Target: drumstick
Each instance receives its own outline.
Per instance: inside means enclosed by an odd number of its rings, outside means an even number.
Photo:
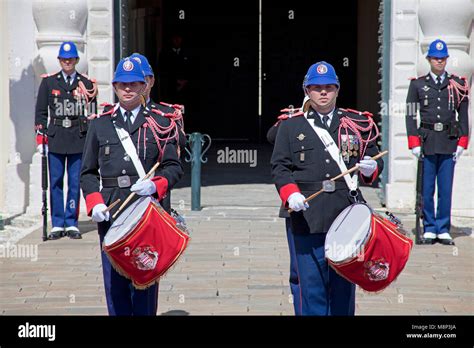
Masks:
[[[104,215],[107,211],[108,212],[114,208],[121,200],[120,198],[115,201],[109,206],[104,210],[102,212]]]
[[[135,195],[137,193],[133,192],[132,192],[122,204],[113,216],[114,220],[116,217],[130,201]],[[160,163],[161,162],[157,162],[151,169],[143,178],[142,180],[147,179],[149,178],[158,167]]]
[[[348,170],[340,174],[335,177],[330,179],[330,181],[335,181],[340,178],[355,171],[359,169],[359,165],[357,163],[355,166]],[[322,189],[317,192],[311,195],[304,200],[305,203],[313,199],[319,195],[323,192],[324,192],[324,189]],[[373,160],[376,160],[382,157],[388,153],[388,150],[382,152],[370,158]],[[289,213],[294,212],[292,211],[294,210],[290,209],[288,211]]]

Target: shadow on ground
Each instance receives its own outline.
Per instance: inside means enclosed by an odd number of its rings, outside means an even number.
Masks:
[[[470,227],[461,227],[451,226],[451,228],[450,232],[452,237],[455,238],[465,236],[471,236],[472,234],[472,228]]]
[[[163,316],[183,316],[190,315],[190,313],[186,311],[182,310],[172,310],[162,313]]]
[[[84,221],[79,221],[78,223],[78,227],[81,232],[81,234],[84,234],[93,231],[97,231],[97,223],[96,223],[91,220],[88,220]]]

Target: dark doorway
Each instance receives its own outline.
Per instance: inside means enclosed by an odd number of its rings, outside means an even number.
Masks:
[[[123,17],[128,19],[128,28],[121,34],[128,38],[124,55],[138,51],[145,54],[154,68],[158,82],[153,91],[153,98],[158,101],[185,103],[185,129],[187,133],[197,132],[210,134],[214,143],[207,154],[209,161],[203,168],[202,185],[240,183],[270,182],[269,159],[273,148],[265,140],[266,131],[276,121],[281,109],[291,104],[299,108],[303,99],[302,81],[310,65],[322,59],[334,65],[341,82],[338,106],[377,112],[378,93],[378,38],[378,0],[339,1],[327,2],[296,0],[283,4],[266,0],[220,3],[208,1],[174,0],[122,0],[127,5]],[[183,48],[189,61],[185,75],[189,80],[188,95],[171,96],[165,88],[166,73],[159,59],[162,52],[170,47],[171,37],[178,32],[183,38]],[[258,167],[243,165],[217,163],[217,151],[227,148],[234,149],[258,149]],[[186,177],[181,184],[190,185]],[[184,163],[188,174],[188,164]]]
[[[341,91],[338,98],[338,105],[342,107],[356,108],[357,36],[357,1],[337,1],[315,2],[310,6],[308,1],[298,0],[279,4],[269,0],[263,0],[262,14],[263,82],[263,96],[262,127],[264,132],[276,121],[276,117],[280,114],[279,110],[291,104],[296,107],[300,107],[304,97],[302,83],[309,66],[319,61],[326,61],[334,66],[341,83]]]
[[[317,61],[324,60],[334,65],[341,82],[341,91],[338,101],[339,106],[357,108],[358,10],[359,1],[309,3],[305,0],[295,0],[286,4],[262,0],[261,19],[259,14],[259,0],[217,5],[211,1],[173,0],[154,0],[150,2],[135,0],[128,3],[130,7],[128,54],[138,50],[147,55],[157,74],[157,82],[152,95],[155,100],[182,104],[186,105],[185,128],[188,133],[195,132],[207,133],[215,140],[264,142],[266,131],[275,121],[280,109],[289,105],[300,106],[303,98],[302,81],[309,66]],[[176,76],[170,76],[169,70],[176,70],[176,66],[165,62],[161,58],[171,51],[172,37],[177,34],[182,38],[182,53],[187,62],[179,69],[178,78],[187,82],[181,93],[172,92],[170,86],[176,85]],[[262,46],[261,59],[262,70],[259,72],[259,41],[260,37]],[[259,20],[263,30],[259,36]],[[259,82],[261,82],[261,95],[259,95]]]
[[[257,135],[256,131],[258,104],[258,1],[219,4],[209,1],[173,0],[163,0],[163,52],[170,52],[172,37],[178,34],[183,39],[182,47],[187,61],[179,70],[183,77],[190,80],[186,90],[176,98],[176,102],[181,102],[186,105],[185,126],[187,132],[199,132],[209,134],[213,139],[256,140]],[[164,77],[159,84],[163,83],[160,97],[164,100],[175,97],[169,87],[171,81],[167,81],[169,64],[163,64],[162,60],[157,62],[158,70]]]

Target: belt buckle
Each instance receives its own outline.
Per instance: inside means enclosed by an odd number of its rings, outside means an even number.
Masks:
[[[443,130],[444,127],[442,123],[438,122],[439,123],[435,123],[434,126],[434,130],[438,132],[440,131],[444,131]]]
[[[117,177],[118,187],[121,188],[127,188],[131,186],[131,181],[130,176],[126,175],[121,176]]]
[[[324,180],[322,183],[322,187],[324,192],[334,192],[335,190],[335,182],[331,180]]]
[[[65,128],[70,128],[72,124],[71,120],[67,118],[63,120],[62,121],[62,126]]]

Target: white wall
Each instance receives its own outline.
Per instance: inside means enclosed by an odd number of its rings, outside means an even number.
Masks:
[[[9,103],[10,112],[8,117],[3,124],[7,130],[8,136],[7,148],[8,158],[4,176],[5,192],[4,210],[11,213],[23,212],[28,204],[29,190],[29,168],[34,150],[34,115],[35,81],[32,63],[35,51],[34,39],[35,29],[32,14],[32,0],[17,1],[13,0],[7,0],[6,5],[7,9],[6,13],[8,24],[7,36],[8,40],[8,66],[9,94],[10,98]]]
[[[7,3],[3,1],[0,1],[0,122],[4,125],[9,125],[9,89],[8,66],[8,38],[7,7]],[[8,161],[9,131],[7,127],[0,127],[0,211],[5,211],[5,174]]]
[[[83,58],[77,70],[99,80],[99,103],[113,101],[113,92],[110,85],[114,68],[113,47],[113,0],[67,0],[59,2],[55,0],[8,0],[0,2],[0,50],[0,75],[1,79],[0,92],[0,105],[2,125],[0,131],[0,211],[15,213],[25,212],[36,215],[40,215],[41,199],[41,158],[35,151],[34,118],[37,90],[40,81],[39,74],[44,72],[53,73],[59,70],[56,58],[57,50],[61,41],[70,39],[78,43],[78,47]],[[69,18],[63,21],[57,20],[59,12]],[[49,10],[52,4],[56,4],[54,11],[60,11],[56,14]],[[84,213],[84,203],[82,199],[81,210]],[[41,30],[36,29],[38,24]]]

